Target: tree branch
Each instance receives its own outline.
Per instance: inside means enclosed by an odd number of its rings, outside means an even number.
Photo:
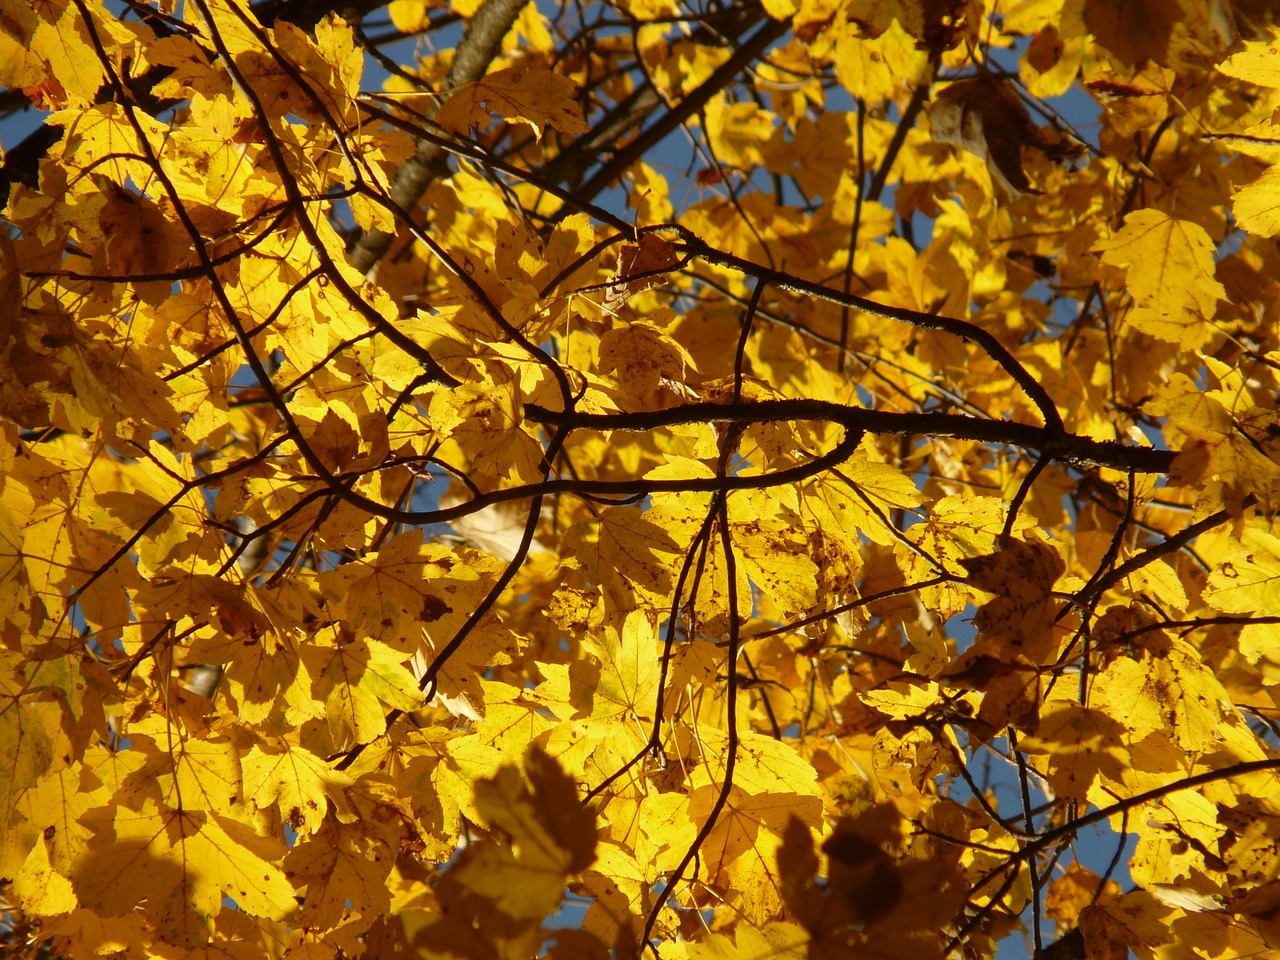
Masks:
[[[457,49],[444,83],[444,91],[481,79],[498,52],[502,39],[511,28],[527,0],[485,0],[472,19]],[[390,199],[402,209],[413,210],[429,185],[447,171],[447,152],[434,140],[419,140],[415,155],[398,168],[391,186]],[[395,235],[374,228],[362,236],[350,252],[351,261],[361,272],[368,273],[389,249]],[[433,118],[440,105],[438,100],[427,113],[428,119]]]
[[[646,232],[671,233],[679,237],[682,245],[677,248],[688,256],[735,270],[797,294],[811,296],[842,306],[848,306],[869,314],[926,329],[940,330],[978,345],[1009,374],[1040,412],[1047,430],[1056,435],[1064,433],[1064,424],[1055,403],[1044,387],[992,333],[968,321],[885,304],[850,293],[845,293],[741,258],[713,248],[685,226],[671,224],[645,228]]]
[[[710,77],[617,153],[575,192],[581,198],[590,199],[608,187],[638,159],[649,151],[659,142],[704,107],[714,94],[723,89],[773,42],[784,34],[791,26],[785,21],[768,20],[755,34],[733,53],[729,59],[712,73]]]
[[[1103,441],[1016,422],[984,419],[940,412],[900,413],[873,410],[826,401],[803,399],[786,399],[730,404],[705,403],[684,405],[661,411],[637,413],[596,414],[555,412],[535,405],[525,405],[526,416],[535,422],[582,429],[643,431],[683,424],[719,422],[745,423],[792,420],[821,420],[838,423],[852,431],[888,434],[941,436],[1005,444],[1040,451],[1055,460],[1080,465],[1104,466],[1146,473],[1168,473],[1176,451],[1128,446],[1114,441]]]

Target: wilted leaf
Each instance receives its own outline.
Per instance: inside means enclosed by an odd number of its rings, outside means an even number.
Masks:
[[[1052,129],[1038,126],[1033,122],[1026,107],[1011,85],[984,73],[977,78],[953,82],[939,92],[929,110],[931,132],[936,140],[962,147],[985,161],[994,178],[1013,196],[1036,192],[1024,171],[1023,150],[1036,150],[1057,161],[1079,155],[1084,150]]]

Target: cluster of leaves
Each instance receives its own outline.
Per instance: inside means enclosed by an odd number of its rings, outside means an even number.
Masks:
[[[334,14],[319,3],[20,1],[0,11],[0,82],[49,112],[39,175],[13,176],[0,257],[0,851],[11,939],[65,957],[458,957],[987,956],[1011,933],[1070,957],[1251,957],[1280,947],[1280,582],[1280,251],[1280,30],[1266,3],[1178,0],[842,0],[363,3]],[[1100,824],[1115,834],[1110,868],[1080,863],[1078,839]],[[573,930],[555,920],[567,891],[586,909]],[[1094,108],[1094,130],[1066,123]]]

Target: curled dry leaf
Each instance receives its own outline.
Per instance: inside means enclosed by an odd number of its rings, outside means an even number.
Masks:
[[[962,147],[985,161],[993,177],[1013,197],[1041,192],[1032,187],[1023,167],[1023,149],[1037,150],[1056,162],[1078,156],[1083,152],[1083,146],[1068,139],[1053,128],[1037,126],[1011,84],[986,74],[949,84],[939,93],[928,112],[934,139]]]
[[[637,244],[623,244],[619,252],[617,274],[615,279],[608,289],[602,306],[607,312],[615,313],[634,295],[666,283],[668,274],[680,266],[680,260],[671,244],[655,233],[644,233],[639,239]]]

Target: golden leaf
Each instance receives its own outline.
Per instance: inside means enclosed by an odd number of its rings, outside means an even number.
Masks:
[[[567,878],[589,868],[595,860],[596,841],[593,816],[582,807],[575,787],[554,760],[535,746],[525,755],[523,773],[514,766],[503,766],[496,776],[476,783],[476,804],[482,818],[508,838],[511,846],[486,843],[469,849],[453,873],[467,888],[493,900],[498,909],[515,918],[538,918],[550,912],[561,901]]]
[[[569,79],[550,71],[519,66],[512,66],[490,73],[482,80],[468,84],[454,91],[437,113],[436,122],[451,132],[466,134],[472,127],[488,126],[491,111],[506,121],[527,124],[540,139],[548,126],[569,134],[587,133],[588,128],[574,99],[575,86]]]
[[[1128,286],[1140,308],[1128,314],[1128,322],[1148,334],[1195,349],[1212,337],[1213,329],[1202,321],[1212,318],[1218,300],[1224,297],[1224,289],[1215,277],[1213,244],[1203,228],[1192,222],[1173,219],[1155,210],[1141,210],[1127,215],[1123,229],[1110,239],[1099,243],[1095,248],[1102,253],[1103,262],[1125,267]]]

